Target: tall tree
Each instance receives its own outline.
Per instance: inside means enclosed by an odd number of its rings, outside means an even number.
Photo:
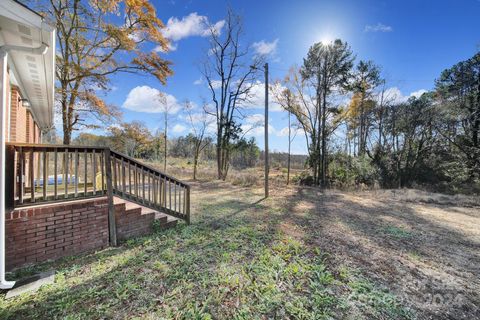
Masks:
[[[436,90],[440,104],[438,109],[444,117],[443,121],[439,123],[437,127],[442,135],[463,154],[466,160],[466,164],[470,171],[470,178],[480,177],[480,52],[469,59],[458,63],[452,67],[443,71],[440,77],[436,82]]]
[[[331,110],[328,104],[331,93],[335,90],[346,88],[353,64],[354,57],[348,44],[337,38],[334,42],[326,44],[324,43],[317,43],[310,47],[309,51],[301,69],[302,77],[308,81],[315,91],[316,105],[318,112],[319,121],[316,143],[313,147],[317,158],[313,159],[315,184],[327,185],[327,148],[328,136],[327,119]]]
[[[261,58],[255,57],[253,63],[249,54],[249,46],[242,43],[243,29],[241,18],[229,10],[225,22],[225,28],[221,33],[216,26],[210,26],[209,38],[210,42],[210,48],[207,53],[207,58],[203,66],[202,72],[207,82],[208,87],[211,92],[214,110],[210,113],[216,118],[216,145],[217,173],[218,179],[225,180],[228,173],[232,141],[238,139],[241,128],[239,122],[243,116],[241,109],[242,105],[250,98],[257,68],[260,64]]]
[[[370,117],[372,111],[374,111],[376,104],[376,100],[374,96],[375,90],[381,83],[380,70],[372,61],[365,61],[361,60],[358,64],[352,78],[349,88],[353,93],[351,101],[348,108],[348,112],[351,122],[350,128],[357,131],[356,136],[358,139],[358,155],[362,156],[366,153],[368,135],[371,124]]]
[[[148,158],[153,154],[152,141],[152,136],[145,124],[139,121],[124,122],[118,126],[111,126],[109,130],[111,134],[112,147],[116,150],[122,152],[131,157],[144,158]]]
[[[164,145],[166,140],[164,134],[164,132],[159,129],[156,129],[152,137],[152,147],[154,152],[153,153],[154,159],[159,162],[162,160],[162,153],[163,155],[165,149]]]
[[[432,151],[437,133],[434,127],[435,111],[432,107],[432,94],[425,94],[418,98],[412,97],[406,102],[388,107],[385,117],[385,128],[386,134],[390,142],[388,145],[387,161],[378,157],[373,158],[374,163],[379,167],[383,177],[384,185],[389,187],[396,186],[401,187],[410,186],[419,173],[419,168],[428,158]],[[395,181],[395,185],[391,184]]]
[[[114,0],[107,1],[95,0],[90,1],[76,0],[44,0],[41,9],[57,30],[57,38],[56,77],[58,81],[57,98],[63,122],[63,144],[70,144],[73,131],[83,124],[84,117],[91,117],[103,121],[119,114],[115,107],[104,102],[96,92],[109,89],[109,76],[119,72],[144,72],[152,74],[163,83],[171,73],[170,62],[163,59],[154,51],[144,52],[142,48],[144,43],[152,43],[168,51],[168,41],[162,36],[161,29],[165,27],[156,14],[154,6],[147,0],[134,1]]]

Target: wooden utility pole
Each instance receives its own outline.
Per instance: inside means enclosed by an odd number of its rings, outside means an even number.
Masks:
[[[164,121],[165,123],[164,140],[164,173],[166,173],[167,163],[167,143],[168,139],[167,139],[168,121],[168,111],[167,104],[165,104],[165,117]]]
[[[264,69],[265,73],[265,125],[264,123],[265,131],[265,197],[266,199],[269,195],[269,179],[268,181],[269,173],[269,158],[268,137],[268,123],[269,125],[268,116],[268,106],[269,102],[268,97],[269,92],[268,75],[268,63],[265,63]]]
[[[292,112],[288,111],[288,151],[287,170],[287,185],[289,185],[290,175],[291,155],[291,113]],[[290,106],[290,96],[288,96],[287,99],[289,108]]]

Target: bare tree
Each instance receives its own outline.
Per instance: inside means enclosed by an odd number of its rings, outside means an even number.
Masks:
[[[202,72],[207,82],[208,87],[211,93],[214,107],[212,114],[216,121],[216,151],[218,179],[225,180],[228,172],[232,141],[238,138],[241,131],[240,120],[244,118],[241,107],[250,97],[255,78],[256,71],[261,62],[261,58],[256,57],[252,63],[249,53],[249,47],[241,42],[243,34],[242,21],[240,17],[229,10],[225,22],[225,30],[221,32],[214,26],[210,26],[210,47],[207,53],[207,58],[203,66]]]
[[[275,83],[272,87],[272,93],[276,102],[282,106],[282,108],[292,114],[295,118],[297,122],[297,126],[303,131],[308,150],[310,166],[314,169],[314,176],[316,172],[316,168],[311,159],[316,159],[318,155],[316,146],[319,145],[317,132],[318,132],[320,113],[321,111],[314,94],[301,75],[298,67],[291,67],[288,72],[283,81]]]
[[[289,184],[290,180],[291,160],[291,145],[296,136],[298,132],[298,126],[294,127],[293,126],[294,131],[292,136],[292,124],[291,117],[292,113],[288,111],[288,151],[287,170],[287,185]]]
[[[185,103],[185,109],[188,115],[189,120],[193,134],[194,151],[193,154],[194,159],[193,160],[193,180],[196,180],[197,174],[198,163],[199,157],[202,151],[209,145],[210,141],[206,136],[207,130],[209,126],[213,121],[211,117],[207,112],[207,107],[205,103],[201,113],[193,113],[194,106],[188,99]]]
[[[160,91],[157,97],[157,98],[160,103],[163,107],[164,119],[164,171],[166,174],[167,168],[167,164],[168,144],[168,117],[169,111],[170,113],[172,109],[172,105],[169,104],[166,94]]]
[[[277,82],[273,87],[272,94],[273,92],[275,102],[277,102],[282,108],[288,112],[288,146],[287,169],[287,185],[289,184],[290,178],[291,151],[291,144],[295,138],[298,131],[298,124],[295,125],[293,135],[292,137],[292,122],[291,120],[292,110],[298,109],[298,106],[293,105],[296,103],[296,99],[290,89],[281,87],[281,85]]]

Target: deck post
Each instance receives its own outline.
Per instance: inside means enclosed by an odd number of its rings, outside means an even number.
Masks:
[[[186,200],[185,198],[186,204],[186,221],[187,225],[190,225],[190,185],[187,185],[186,192]]]
[[[109,232],[110,246],[117,246],[116,226],[115,219],[115,210],[113,200],[112,172],[111,156],[109,147],[104,149],[105,159],[105,168],[107,189],[108,207],[108,214]]]
[[[15,164],[15,147],[9,144],[6,148],[6,159],[5,164],[6,168],[5,173],[5,209],[13,209],[15,205],[15,189],[16,179],[15,175],[16,171]]]

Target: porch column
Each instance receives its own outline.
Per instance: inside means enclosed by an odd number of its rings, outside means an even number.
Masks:
[[[7,71],[8,53],[2,48],[0,48],[0,150],[0,225],[0,289],[9,289],[14,286],[15,282],[11,281],[6,281],[5,276],[5,241],[6,237],[5,230],[5,209],[6,205],[5,200],[5,168],[6,152],[5,148],[6,138],[6,112],[8,105],[8,76]]]

